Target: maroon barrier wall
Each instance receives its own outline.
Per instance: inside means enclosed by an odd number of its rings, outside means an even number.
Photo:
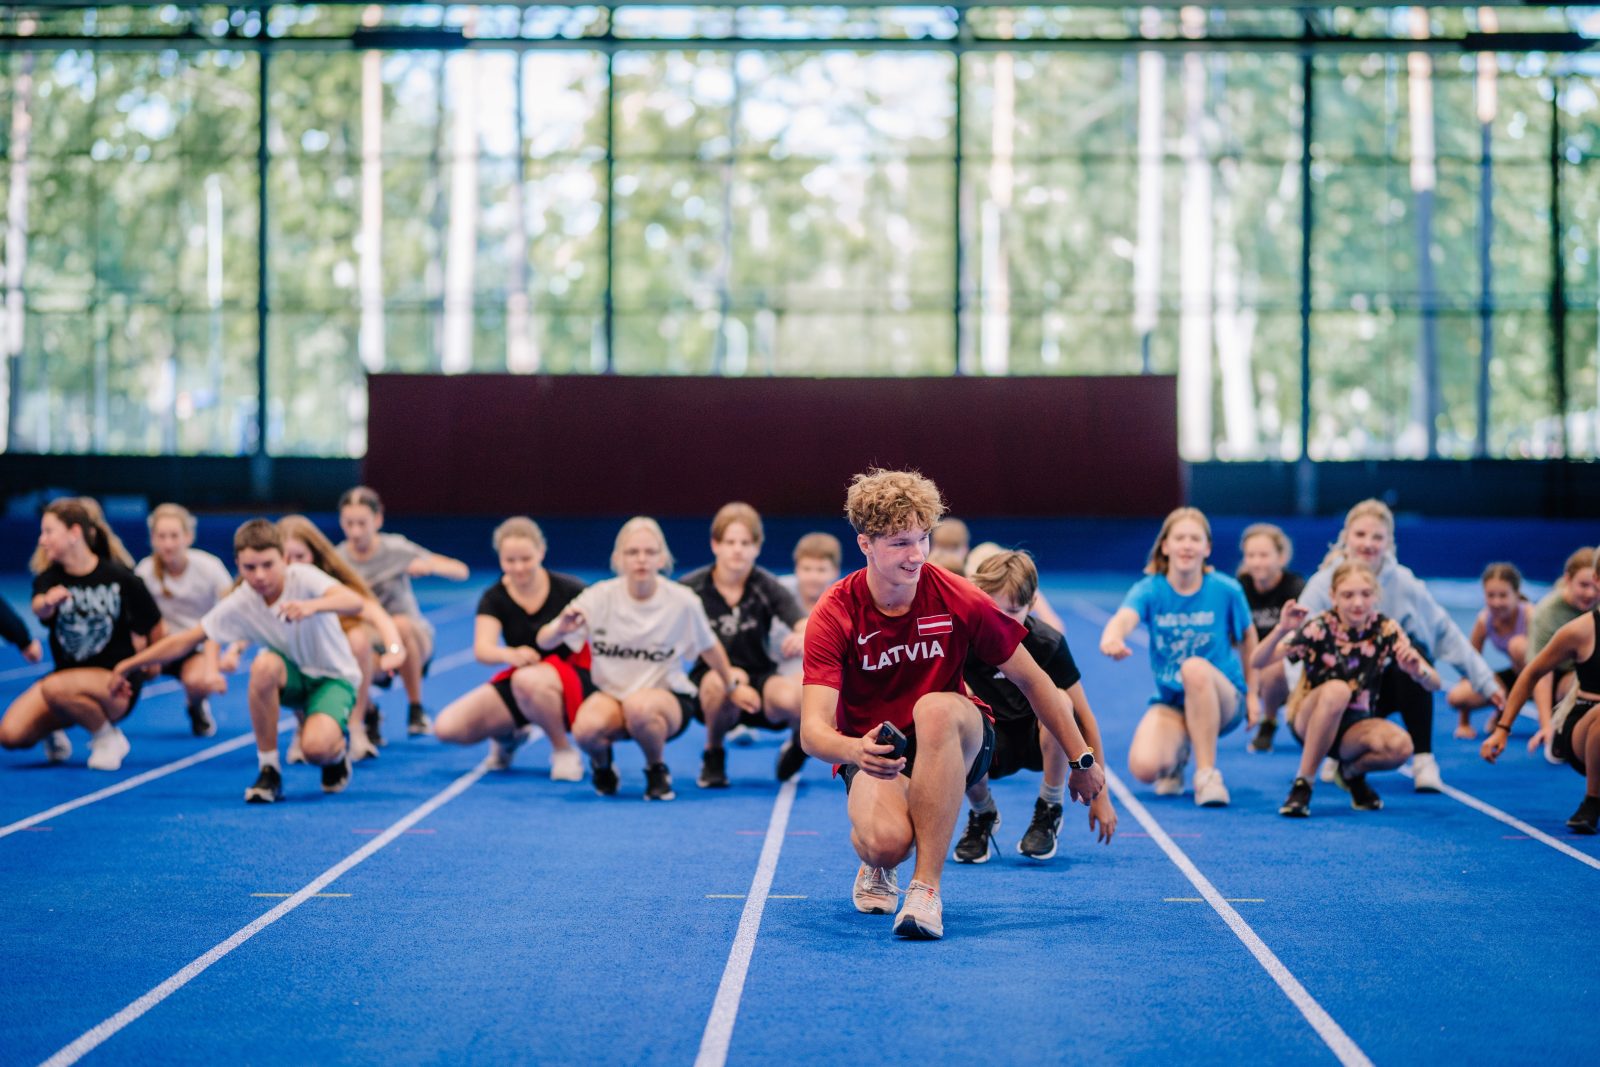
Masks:
[[[1183,501],[1183,471],[1177,455],[1175,378],[1169,377],[820,379],[479,375],[377,375],[369,378],[369,444],[363,475],[394,511],[418,513],[695,516],[707,514],[731,499],[742,499],[775,516],[837,513],[851,475],[872,466],[915,467],[934,479],[957,514],[988,516],[1160,516]]]

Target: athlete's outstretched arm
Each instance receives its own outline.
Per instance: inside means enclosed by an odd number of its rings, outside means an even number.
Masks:
[[[1102,653],[1116,660],[1121,660],[1132,654],[1126,643],[1126,638],[1135,629],[1139,622],[1139,615],[1131,607],[1121,607],[1107,623],[1103,631],[1100,643]]]
[[[1039,719],[1061,744],[1071,761],[1078,762],[1089,748],[1079,728],[1065,693],[1056,687],[1020,643],[1007,660],[998,666],[1000,671],[1022,691]],[[1089,804],[1104,788],[1104,770],[1097,765],[1085,770],[1073,770],[1069,776],[1069,792],[1074,800]]]

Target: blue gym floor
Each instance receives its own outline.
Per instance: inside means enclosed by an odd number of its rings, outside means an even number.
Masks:
[[[46,767],[41,750],[0,753],[0,954],[5,962],[0,1064],[89,1061],[144,1064],[695,1063],[780,1064],[865,1060],[898,1063],[1418,1063],[1593,1062],[1600,960],[1587,936],[1600,890],[1600,844],[1564,829],[1583,780],[1526,752],[1527,721],[1499,767],[1486,766],[1440,710],[1435,745],[1450,795],[1417,795],[1400,773],[1374,777],[1386,809],[1358,814],[1334,785],[1319,785],[1309,821],[1277,816],[1298,756],[1292,742],[1267,755],[1247,755],[1243,729],[1225,738],[1221,760],[1234,804],[1215,811],[1132,784],[1122,760],[1151,683],[1142,654],[1115,665],[1096,652],[1100,623],[1131,579],[1049,572],[1045,591],[1065,619],[1113,759],[1120,826],[1111,846],[1093,842],[1081,807],[1069,812],[1059,855],[1042,865],[1015,854],[1039,781],[1028,772],[997,783],[1002,853],[984,866],[946,866],[944,941],[906,944],[890,936],[890,918],[855,913],[843,791],[814,760],[791,791],[771,780],[777,737],[730,749],[731,790],[705,793],[693,785],[703,736],[696,726],[667,750],[679,799],[645,805],[638,749],[618,747],[624,787],[616,799],[548,780],[547,744],[524,747],[512,771],[474,776],[485,751],[405,738],[402,696],[382,695],[388,744],[341,796],[323,796],[315,768],[288,767],[283,805],[245,806],[241,793],[255,775],[241,675],[215,704],[218,737],[192,739],[175,685],[153,684],[125,726],[133,751],[118,774],[87,771],[81,730],[69,766]],[[492,574],[476,570],[469,584],[423,583],[424,606],[439,627],[439,653],[426,689],[433,711],[490,675],[469,657],[473,604]],[[8,701],[42,672],[0,649],[0,699]],[[196,755],[195,763],[69,810],[51,810]],[[1457,617],[1470,620],[1471,585],[1455,588]]]

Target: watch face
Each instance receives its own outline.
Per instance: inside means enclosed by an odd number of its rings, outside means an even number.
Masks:
[[[1095,758],[1093,752],[1086,752],[1076,763],[1076,769],[1089,769],[1093,767],[1095,762]]]

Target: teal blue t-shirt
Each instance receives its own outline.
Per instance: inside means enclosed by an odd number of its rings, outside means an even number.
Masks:
[[[1164,575],[1147,575],[1131,588],[1121,606],[1132,609],[1149,631],[1151,667],[1156,679],[1157,692],[1151,701],[1182,709],[1184,694],[1180,676],[1181,663],[1192,657],[1202,657],[1222,671],[1243,695],[1245,688],[1244,670],[1232,643],[1241,640],[1252,623],[1250,609],[1240,584],[1233,578],[1213,572],[1206,572],[1199,590],[1188,597],[1177,593]]]

